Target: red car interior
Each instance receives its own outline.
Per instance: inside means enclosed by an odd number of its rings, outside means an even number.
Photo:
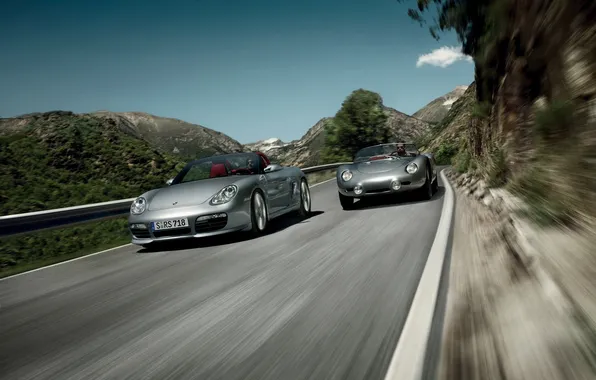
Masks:
[[[224,164],[213,164],[211,168],[210,174],[210,178],[225,176],[227,176],[227,172],[226,168]]]

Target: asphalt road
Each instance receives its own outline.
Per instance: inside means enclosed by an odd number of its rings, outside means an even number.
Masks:
[[[411,303],[437,228],[442,206],[443,187],[429,202],[410,200],[392,204],[375,204],[344,212],[339,205],[335,183],[331,182],[312,188],[314,217],[301,221],[294,217],[283,217],[271,233],[251,241],[239,236],[182,245],[166,252],[147,252],[137,246],[130,246],[58,266],[0,281],[0,379],[157,379],[253,379],[257,380],[332,379],[383,379]]]

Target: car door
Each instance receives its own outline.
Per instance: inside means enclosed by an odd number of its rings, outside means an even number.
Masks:
[[[287,175],[285,175],[285,170],[278,165],[272,164],[265,171],[265,175],[267,183],[267,190],[269,201],[270,213],[274,214],[282,210],[288,206],[289,190],[290,184],[287,180]]]

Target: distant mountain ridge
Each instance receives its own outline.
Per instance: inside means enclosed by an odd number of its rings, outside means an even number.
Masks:
[[[468,88],[465,84],[457,87],[455,89],[448,93],[435,99],[413,114],[412,116],[430,123],[436,124],[442,121],[447,115],[453,104],[461,97],[462,97]]]
[[[90,114],[98,117],[116,120],[123,130],[132,134],[136,137],[142,139],[167,152],[189,158],[197,158],[211,155],[228,153],[243,150],[243,145],[236,140],[222,133],[203,126],[186,122],[178,119],[161,117],[141,112],[122,112],[98,111]]]
[[[289,165],[302,167],[317,165],[321,163],[321,154],[325,141],[325,125],[327,121],[331,121],[333,117],[326,117],[321,119],[312,127],[299,139],[287,143],[275,138],[264,140],[244,145],[248,149],[261,151],[269,155],[272,159],[285,165]],[[388,117],[387,124],[391,132],[393,140],[414,140],[427,132],[430,127],[429,123],[396,110],[390,107],[382,106]]]

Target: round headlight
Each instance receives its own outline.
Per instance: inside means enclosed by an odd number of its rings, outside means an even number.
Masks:
[[[141,214],[145,211],[147,206],[147,202],[145,198],[141,197],[138,197],[132,204],[130,209],[131,213],[137,215]]]
[[[346,170],[342,172],[341,177],[343,181],[349,181],[353,176],[352,172],[348,170]]]
[[[406,170],[409,174],[413,174],[417,172],[418,171],[418,167],[415,163],[411,163],[406,166]]]

